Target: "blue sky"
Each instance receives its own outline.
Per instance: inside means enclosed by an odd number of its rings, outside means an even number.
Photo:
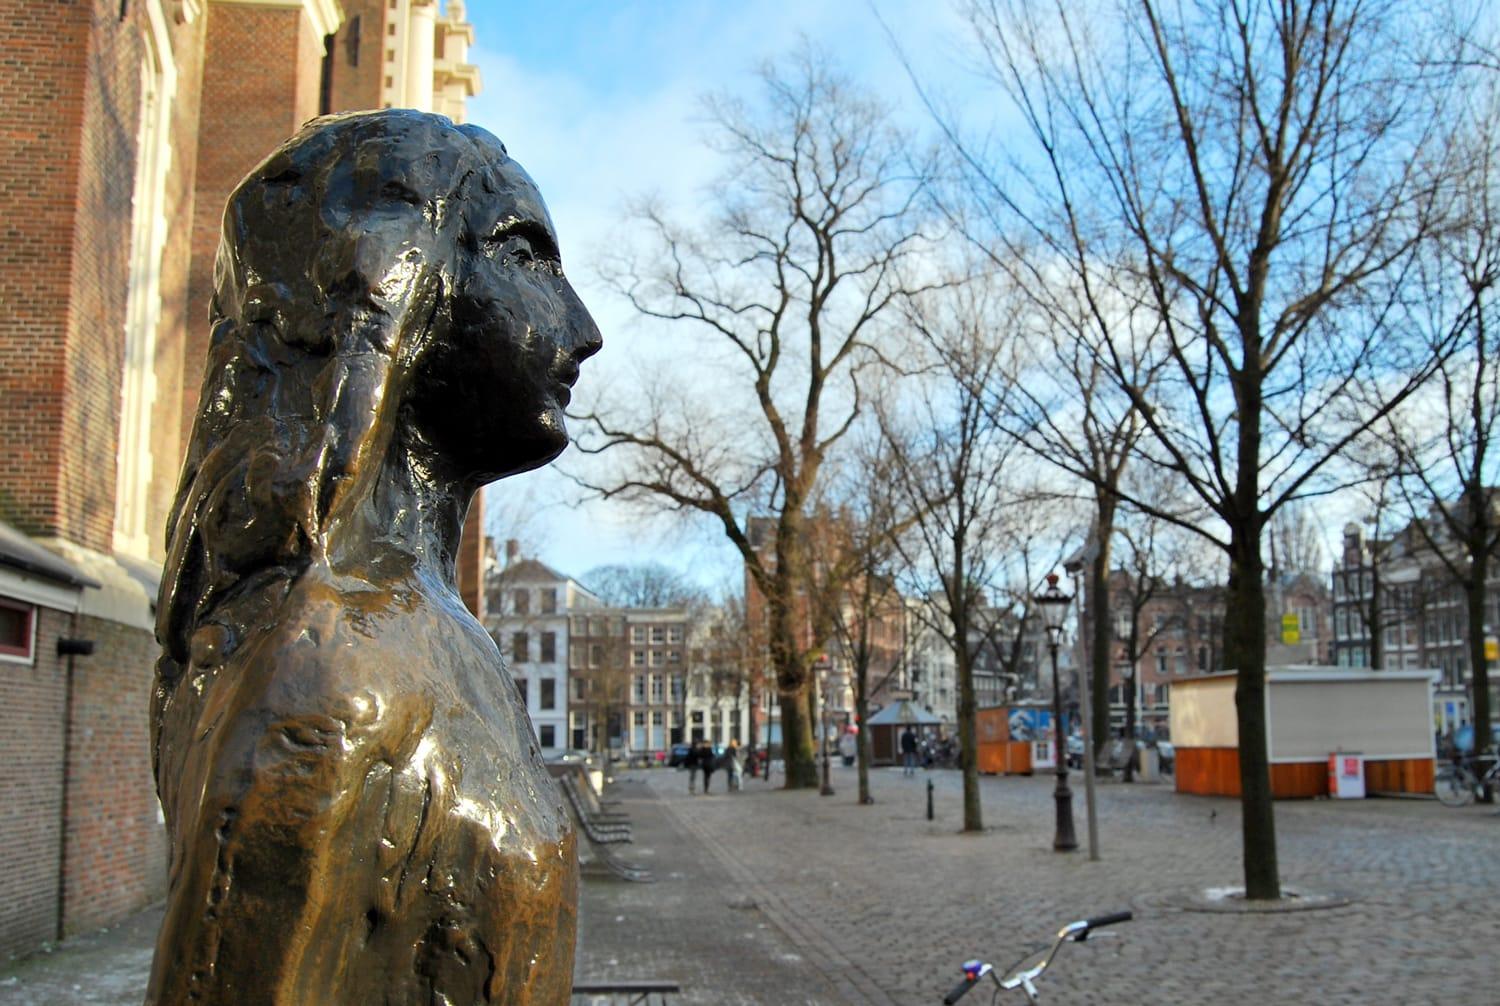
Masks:
[[[864,0],[645,0],[629,2],[470,0],[466,11],[477,32],[470,59],[480,66],[484,91],[470,103],[469,119],[495,132],[539,184],[561,238],[565,267],[605,333],[606,349],[585,366],[579,391],[586,398],[588,382],[627,379],[632,340],[651,336],[598,282],[590,263],[612,242],[628,239],[619,226],[622,207],[631,196],[654,194],[670,206],[690,208],[718,165],[704,143],[698,105],[705,92],[751,93],[761,62],[792,50],[805,38],[831,54],[846,73],[881,95],[914,125],[924,121],[909,82],[871,6]],[[514,521],[518,535],[558,569],[576,576],[601,563],[662,559],[710,586],[734,578],[738,561],[711,527],[647,522],[616,507],[568,505],[577,492],[554,471],[545,470],[507,480],[490,489],[489,510],[502,516],[501,538]],[[894,27],[917,67],[937,80],[963,88],[959,36],[962,27],[943,1],[879,0],[872,6]],[[521,519],[520,511],[539,511],[536,517]]]

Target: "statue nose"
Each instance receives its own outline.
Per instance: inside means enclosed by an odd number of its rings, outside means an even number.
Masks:
[[[603,337],[587,308],[569,284],[567,288],[568,310],[567,328],[571,338],[571,353],[579,363],[600,351],[603,344]]]

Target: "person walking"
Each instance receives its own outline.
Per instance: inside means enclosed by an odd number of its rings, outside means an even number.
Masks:
[[[694,742],[689,745],[688,750],[681,763],[688,773],[689,795],[695,795],[701,754],[701,742]]]
[[[706,796],[709,792],[711,778],[716,766],[716,758],[712,746],[705,740],[700,750],[699,766],[703,775],[703,792]]]
[[[739,749],[737,740],[731,739],[721,761],[721,765],[727,773],[727,787],[730,792],[735,792],[741,790],[742,780],[742,768],[739,756]]]
[[[900,748],[903,759],[903,776],[910,776],[915,774],[918,748],[918,739],[912,726],[908,725],[900,736]]]
[[[841,735],[838,742],[838,747],[843,765],[847,767],[854,765],[857,755],[857,734],[851,729],[846,729]]]

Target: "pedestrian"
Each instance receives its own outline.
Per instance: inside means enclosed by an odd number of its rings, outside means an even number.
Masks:
[[[701,750],[699,763],[703,776],[703,791],[706,796],[709,792],[711,778],[716,766],[716,758],[713,748],[705,741]]]
[[[903,776],[915,775],[915,771],[918,747],[918,742],[916,734],[912,726],[908,725],[900,736],[900,748],[903,759]]]
[[[857,753],[857,737],[853,730],[847,730],[840,736],[838,746],[844,767],[853,766]]]
[[[689,795],[695,795],[701,750],[700,742],[694,742],[689,745],[688,750],[681,763],[688,773]]]
[[[742,784],[742,771],[737,740],[731,739],[721,760],[721,766],[726,771],[727,786],[730,792],[740,791]]]

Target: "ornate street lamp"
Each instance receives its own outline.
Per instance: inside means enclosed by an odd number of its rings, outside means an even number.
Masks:
[[[1057,573],[1047,575],[1047,588],[1032,598],[1040,614],[1047,632],[1051,660],[1053,700],[1056,772],[1056,785],[1054,793],[1056,812],[1056,828],[1053,846],[1055,851],[1071,851],[1077,849],[1071,802],[1071,792],[1067,783],[1067,757],[1062,712],[1062,701],[1058,678],[1058,649],[1062,638],[1067,610],[1073,597],[1059,589]]]
[[[1128,650],[1122,654],[1123,659],[1120,667],[1125,703],[1125,727],[1124,731],[1126,747],[1129,754],[1123,770],[1123,782],[1133,782],[1134,774],[1136,725],[1137,682],[1136,678],[1137,670]]]

